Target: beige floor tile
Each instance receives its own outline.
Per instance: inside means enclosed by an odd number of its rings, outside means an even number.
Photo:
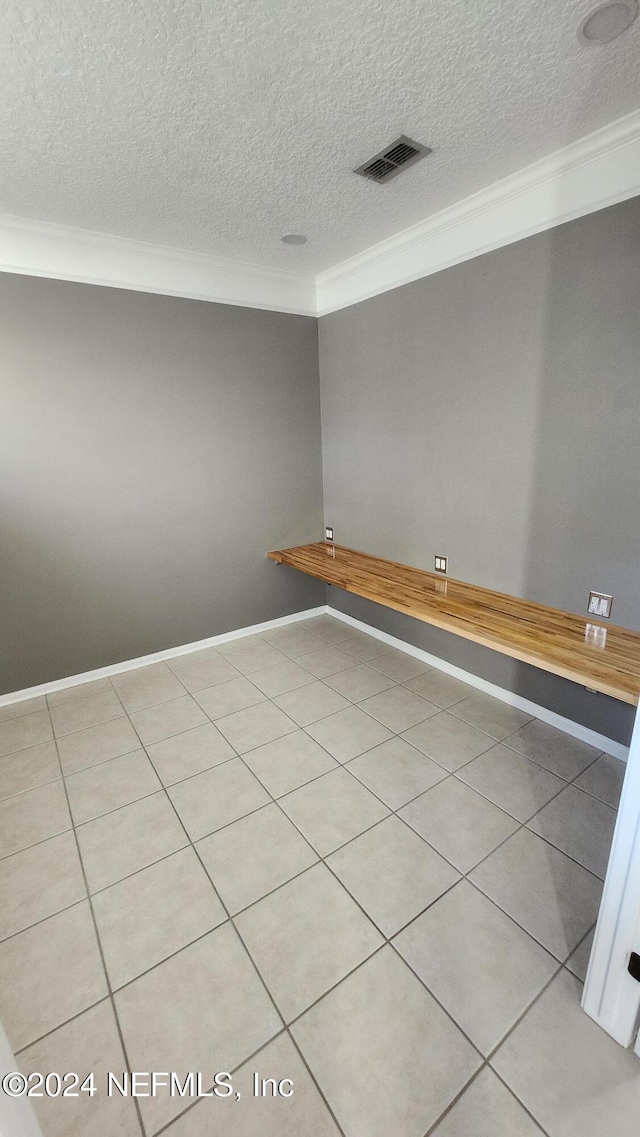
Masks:
[[[606,872],[617,813],[609,806],[581,790],[569,785],[535,817],[528,823],[530,828],[602,879]]]
[[[414,832],[398,818],[392,816],[367,831],[326,859],[327,863],[386,937],[390,937],[432,903],[459,879],[459,874]]]
[[[147,746],[147,751],[162,782],[167,785],[183,780],[228,760],[236,755],[234,750],[212,723],[205,724]]]
[[[140,741],[127,717],[114,719],[60,738],[57,744],[63,771],[67,775],[134,751],[140,747]]]
[[[268,642],[291,659],[296,659],[305,654],[323,647],[326,642],[313,633],[300,628],[296,625],[288,625],[261,633],[261,638]]]
[[[430,666],[413,656],[396,649],[392,649],[374,658],[371,665],[396,682],[403,683],[429,670]]]
[[[211,646],[190,652],[186,652],[178,656],[171,658],[166,661],[168,667],[177,674],[184,667],[193,664],[220,658],[220,654],[216,647]]]
[[[394,939],[396,948],[474,1044],[486,1055],[495,1047],[539,993],[558,967],[557,961],[541,947],[494,904],[466,881],[462,881]]]
[[[118,687],[118,695],[126,711],[130,714],[183,696],[186,690],[181,681],[185,670],[180,672],[181,680],[165,665],[161,664],[162,670],[154,670],[153,674],[148,674],[138,677],[134,671],[129,680]]]
[[[240,914],[235,921],[239,932],[286,1021],[290,1022],[383,943],[382,937],[327,868],[319,863]]]
[[[564,970],[558,975],[505,1042],[491,1063],[551,1137],[597,1137],[614,1132],[617,1137],[637,1137],[640,1112],[640,1064],[635,1056],[618,1045],[580,1009],[581,984]]]
[[[0,802],[0,857],[5,857],[71,828],[71,821],[62,779],[20,794]]]
[[[247,679],[243,677],[211,687],[199,692],[195,696],[196,700],[210,718],[216,720],[227,715],[247,708],[265,701],[266,695]]]
[[[230,681],[239,677],[239,672],[228,660],[217,654],[215,658],[204,660],[195,660],[185,664],[175,671],[180,681],[187,690],[192,693],[202,690],[226,681]]]
[[[32,925],[84,898],[86,891],[74,834],[69,831],[33,846],[0,861],[0,940]]]
[[[471,873],[470,879],[540,943],[563,962],[594,922],[597,916],[602,886],[600,880],[539,837],[525,829],[521,829]]]
[[[490,1068],[486,1066],[469,1086],[433,1132],[432,1137],[518,1137],[541,1137],[541,1130]]]
[[[21,1052],[19,1066],[23,1073],[56,1071],[61,1074],[72,1070],[78,1075],[80,1086],[90,1073],[94,1073],[95,1096],[79,1091],[77,1097],[31,1098],[45,1137],[88,1137],[142,1137],[134,1100],[119,1095],[107,1096],[106,1089],[108,1071],[121,1076],[126,1064],[110,1000],[104,1000]]]
[[[193,849],[185,848],[96,894],[93,899],[94,911],[112,989],[117,989],[226,920],[226,913]]]
[[[575,785],[616,809],[619,803],[624,778],[626,771],[626,763],[611,755],[603,754],[575,780]]]
[[[530,715],[484,693],[477,692],[466,699],[453,705],[450,712],[499,741],[504,739],[515,732],[531,719]]]
[[[578,946],[566,962],[566,967],[583,982],[585,981],[593,943],[595,929],[592,929],[585,938]]]
[[[204,725],[208,720],[204,711],[189,694],[130,714],[131,721],[144,746],[184,732],[193,727]]]
[[[394,811],[446,777],[446,772],[437,764],[400,738],[392,738],[387,741],[350,761],[347,769]]]
[[[117,694],[114,690],[109,690],[85,699],[66,702],[56,707],[51,710],[51,719],[55,733],[57,737],[88,728],[113,719],[124,716],[125,712]]]
[[[320,616],[314,617],[307,621],[298,621],[298,626],[311,631],[329,643],[336,643],[351,637],[357,629],[351,625],[328,614],[321,614]]]
[[[369,750],[390,738],[392,733],[376,720],[357,707],[352,706],[309,725],[306,730],[318,743],[340,762],[346,762],[362,753]]]
[[[55,742],[47,742],[40,745],[0,757],[0,800],[37,787],[60,778],[61,772]]]
[[[113,690],[113,685],[109,676],[99,679],[76,685],[51,693],[47,697],[49,708],[61,706],[80,701]]]
[[[228,640],[220,642],[216,644],[216,651],[222,656],[227,656],[232,652],[236,652],[241,648],[258,647],[266,642],[260,634],[250,634],[238,636]]]
[[[192,841],[196,841],[270,802],[269,795],[254,776],[246,767],[240,758],[236,758],[170,787],[167,791]]]
[[[306,726],[339,711],[347,708],[351,705],[348,700],[323,682],[313,680],[311,683],[275,698],[275,703],[296,723],[300,726]]]
[[[166,795],[163,791],[124,807],[79,827],[77,833],[83,863],[91,892],[95,892],[139,870],[188,844],[188,839]]]
[[[445,709],[470,696],[474,693],[474,689],[467,684],[444,672],[434,669],[407,681],[405,685],[429,701]]]
[[[391,947],[385,947],[334,989],[292,1026],[292,1032],[345,1134],[372,1137],[422,1137],[481,1064],[481,1058]]]
[[[0,706],[0,723],[15,718],[22,717],[28,714],[47,710],[47,701],[45,696],[36,696],[30,699],[26,699]]]
[[[404,731],[438,713],[439,708],[423,699],[418,695],[401,686],[397,686],[366,699],[358,705],[395,733]]]
[[[347,670],[341,671],[327,677],[325,681],[329,686],[352,702],[358,702],[394,686],[395,682],[366,664],[358,664]]]
[[[129,1059],[134,1070],[156,1071],[169,1070],[183,1076],[189,1071],[232,1070],[262,1046],[281,1029],[281,1021],[232,926],[227,923],[176,954],[115,994],[116,1006]],[[184,1109],[189,1099],[169,1096],[160,1090],[158,1096],[140,1099],[141,1112],[148,1132],[153,1133]]]
[[[14,1053],[107,995],[107,987],[88,901],[83,901],[0,943],[0,1015]]]
[[[271,698],[290,692],[314,682],[314,677],[302,667],[293,660],[287,660],[283,663],[276,664],[259,671],[252,673],[252,682],[266,695]]]
[[[332,769],[337,768],[337,762],[327,752],[304,731],[298,730],[252,751],[245,755],[244,760],[273,797],[279,797],[301,786]]]
[[[136,751],[67,776],[66,783],[74,824],[79,825],[161,790],[161,782],[143,749]]]
[[[10,753],[38,745],[52,739],[53,736],[48,711],[42,711],[0,721],[0,757]]]
[[[565,783],[559,778],[516,753],[504,745],[498,744],[478,757],[458,771],[457,775],[460,779],[520,821],[525,822],[561,791]]]
[[[387,653],[389,649],[387,644],[367,634],[355,631],[354,635],[345,640],[340,642],[340,650],[351,655],[360,662],[366,663],[377,657]]]
[[[449,777],[420,796],[400,810],[400,816],[463,874],[468,872],[518,828],[518,822],[454,777]]]
[[[325,646],[305,654],[298,658],[298,662],[308,671],[319,679],[322,679],[354,666],[354,657],[327,643]]]
[[[508,739],[508,746],[565,779],[571,780],[593,762],[598,756],[598,750],[588,744],[538,720],[533,720]]]
[[[455,771],[472,759],[495,744],[493,739],[475,728],[455,718],[448,711],[442,711],[423,722],[403,733],[404,739],[448,770]]]
[[[269,702],[264,702],[226,716],[216,721],[217,727],[239,753],[245,753],[294,731],[297,725],[278,707]]]
[[[241,673],[247,675],[275,664],[284,662],[288,657],[263,639],[259,642],[250,645],[244,644],[227,653],[225,658]]]
[[[333,851],[374,824],[388,814],[389,810],[350,774],[345,769],[337,769],[303,786],[280,799],[280,804],[292,821],[322,857]]]
[[[258,810],[198,842],[197,850],[223,901],[232,915],[251,904],[315,863],[317,855],[275,803]]]
[[[292,1042],[286,1034],[281,1034],[233,1075],[233,1089],[241,1095],[239,1103],[233,1098],[218,1098],[213,1106],[207,1101],[201,1102],[181,1116],[169,1129],[167,1137],[212,1137],[212,1107],[221,1133],[226,1137],[339,1137],[339,1132],[331,1115]],[[293,1083],[293,1094],[289,1097],[280,1096],[264,1098],[254,1096],[254,1075],[257,1071],[260,1085],[265,1077],[279,1082],[284,1078]],[[290,1086],[284,1083],[283,1090],[289,1092]]]

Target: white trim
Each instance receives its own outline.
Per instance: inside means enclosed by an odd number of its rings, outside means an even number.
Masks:
[[[627,972],[630,950],[640,951],[640,712],[636,718],[629,754],[629,759],[621,797],[591,956],[583,993],[582,1007],[608,1034],[624,1047],[631,1046],[640,1007],[640,986]],[[635,1053],[640,1053],[639,1043]]]
[[[320,274],[316,279],[318,316],[327,314],[502,246],[631,197],[640,193],[640,109],[618,120],[349,259]]]
[[[78,228],[31,220],[6,214],[0,216],[0,271],[73,281],[145,292],[178,296],[214,302],[309,315],[316,315],[315,285],[312,278],[296,272],[243,263],[215,256],[160,246]]]
[[[0,1137],[43,1137],[42,1131],[35,1113],[31,1100],[25,1096],[14,1098],[4,1092],[0,1092]],[[0,1021],[0,1080],[7,1074],[20,1071],[21,1065],[14,1055],[3,1026]]]
[[[314,608],[225,633],[198,641],[153,653],[148,655],[39,685],[0,696],[0,708],[27,700],[38,696],[50,694],[99,679],[119,674],[155,663],[160,662],[251,635],[283,626],[293,622],[309,619],[327,612],[326,604]]]
[[[322,605],[315,608],[179,646],[83,673],[0,696],[0,708],[43,695],[50,694],[82,684],[181,656],[213,646],[327,613],[349,625],[440,670],[445,672],[475,688],[523,711],[623,761],[627,761],[629,748],[603,735],[452,664],[327,605]]]
[[[396,648],[462,681],[478,690],[488,694],[537,718],[621,760],[626,762],[629,754],[629,748],[603,735],[516,694],[418,648],[342,612],[328,605],[327,610],[330,615],[378,639],[392,647]]]
[[[324,315],[640,193],[640,109],[583,138],[313,277],[293,271],[243,263],[220,257],[161,246],[83,229],[0,214],[0,271],[38,276],[306,315]]]

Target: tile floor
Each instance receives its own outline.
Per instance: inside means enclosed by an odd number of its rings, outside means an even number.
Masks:
[[[327,615],[3,709],[0,713],[0,1013],[22,1071],[96,1073],[96,1096],[33,1100],[46,1137],[152,1137],[211,1137],[469,1137],[588,1137],[637,1135],[640,1115],[640,1065],[580,1011],[579,1002],[623,775],[622,764]],[[202,1071],[207,1092],[217,1071],[230,1071],[239,1097],[105,1096],[106,1072],[139,1071]],[[261,1078],[293,1079],[293,1097],[253,1097],[254,1072]]]

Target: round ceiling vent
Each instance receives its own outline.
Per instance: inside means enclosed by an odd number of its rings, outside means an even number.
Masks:
[[[306,236],[302,234],[291,233],[285,234],[281,237],[281,241],[286,244],[297,246],[305,244],[307,240]]]
[[[595,46],[607,43],[621,35],[632,25],[638,14],[638,0],[610,0],[610,2],[600,5],[583,19],[578,29],[578,38],[581,43],[590,46]]]

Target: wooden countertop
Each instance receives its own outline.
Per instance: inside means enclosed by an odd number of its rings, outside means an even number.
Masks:
[[[269,558],[360,596],[446,630],[547,671],[594,689],[629,704],[638,704],[640,688],[640,633],[549,607],[327,543],[317,543],[268,553]]]

